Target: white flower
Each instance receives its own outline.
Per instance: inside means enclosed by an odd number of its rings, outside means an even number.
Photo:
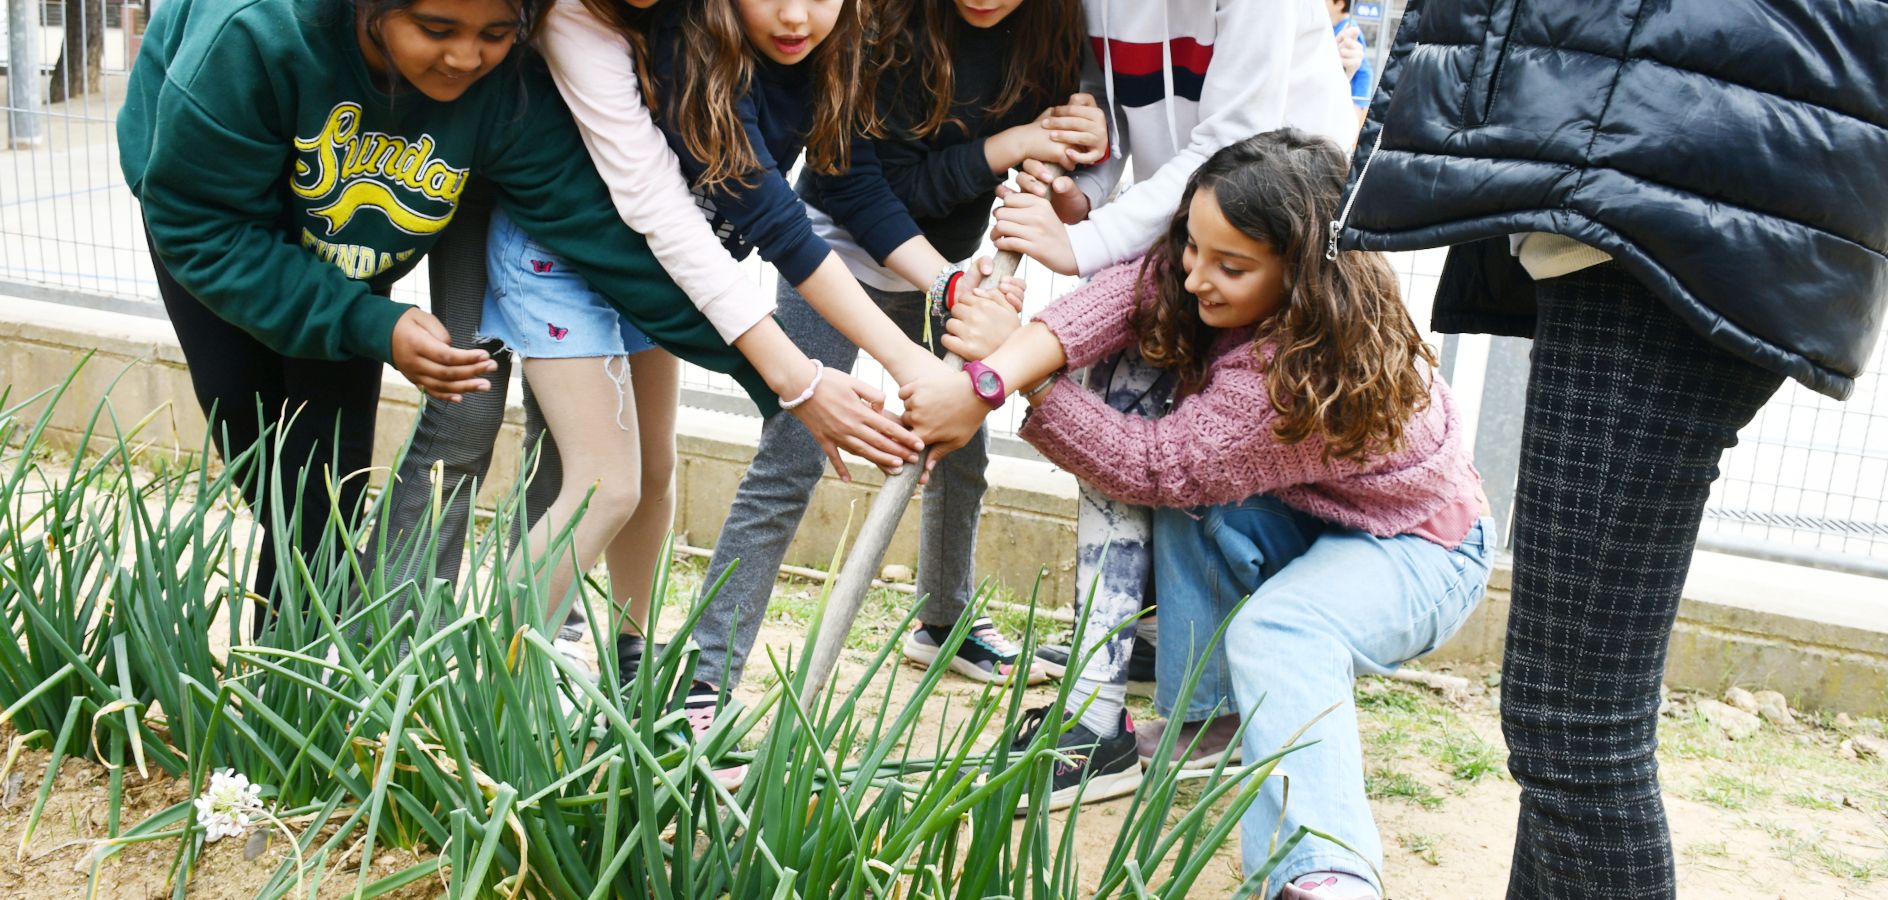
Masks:
[[[246,833],[252,822],[252,813],[260,812],[264,807],[259,797],[261,786],[250,783],[246,776],[226,767],[213,773],[208,787],[203,794],[194,799],[198,820],[205,828],[205,843],[213,843],[224,837],[236,837]]]

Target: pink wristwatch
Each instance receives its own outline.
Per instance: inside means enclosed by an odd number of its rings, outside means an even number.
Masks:
[[[964,364],[963,369],[970,378],[974,393],[993,409],[1000,408],[1006,400],[1005,385],[1000,375],[993,369],[980,361],[973,361]]]

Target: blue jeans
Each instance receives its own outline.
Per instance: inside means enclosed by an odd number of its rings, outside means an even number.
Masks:
[[[1250,719],[1241,748],[1249,762],[1279,750],[1302,725],[1335,706],[1299,739],[1306,747],[1286,755],[1242,820],[1244,868],[1250,873],[1270,858],[1274,831],[1282,841],[1303,825],[1334,835],[1356,849],[1368,866],[1350,852],[1314,837],[1301,842],[1273,873],[1272,889],[1298,876],[1321,870],[1347,871],[1368,879],[1382,864],[1382,845],[1366,798],[1362,752],[1352,687],[1358,672],[1382,675],[1437,648],[1459,628],[1483,596],[1493,562],[1494,522],[1484,516],[1455,551],[1410,534],[1386,539],[1313,520],[1266,496],[1218,507],[1157,510],[1154,522],[1154,550],[1162,619],[1161,692],[1197,652],[1176,653],[1169,650],[1202,648],[1229,615],[1219,673],[1210,665],[1188,709],[1209,711],[1224,700],[1228,684],[1234,708]],[[1282,774],[1292,782],[1288,806]]]

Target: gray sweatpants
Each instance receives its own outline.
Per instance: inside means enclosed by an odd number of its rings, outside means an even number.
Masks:
[[[475,492],[487,473],[502,423],[510,379],[510,353],[493,353],[499,368],[488,376],[493,390],[463,395],[460,403],[425,402],[410,446],[387,489],[390,496],[368,548],[371,554],[386,540],[385,574],[390,584],[409,579],[458,580]],[[454,347],[471,348],[479,328],[486,285],[486,235],[494,205],[489,190],[468,188],[455,215],[428,256],[432,311],[448,329]],[[536,476],[526,490],[527,522],[518,525],[525,528],[546,510],[560,489],[561,471],[555,446],[527,384],[525,395],[527,449],[543,439]],[[443,499],[436,541],[429,525],[433,492],[432,467],[437,460],[442,465],[441,494]]]
[[[739,487],[708,568],[705,584],[712,586],[733,561],[740,562],[698,621],[693,637],[701,646],[695,677],[726,688],[739,683],[765,613],[779,567],[827,463],[818,443],[796,417],[782,413],[766,421],[757,452]],[[927,625],[952,625],[960,618],[974,590],[976,533],[987,463],[987,431],[980,428],[970,443],[940,460],[923,494],[917,588],[924,601],[917,618]],[[808,355],[839,371],[851,370],[859,349],[828,323],[784,280],[777,290],[778,319],[789,337]],[[912,340],[922,340],[925,313],[923,292],[887,292],[865,287],[868,294]],[[943,335],[942,321],[933,321],[933,338]]]

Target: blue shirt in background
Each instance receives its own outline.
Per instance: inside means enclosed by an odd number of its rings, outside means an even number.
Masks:
[[[1369,58],[1369,48],[1359,28],[1358,42],[1365,52],[1363,61],[1351,79],[1351,92],[1352,102],[1360,109],[1367,108],[1370,102],[1373,85],[1373,71]],[[1353,23],[1352,17],[1347,16],[1333,25],[1334,37]]]

